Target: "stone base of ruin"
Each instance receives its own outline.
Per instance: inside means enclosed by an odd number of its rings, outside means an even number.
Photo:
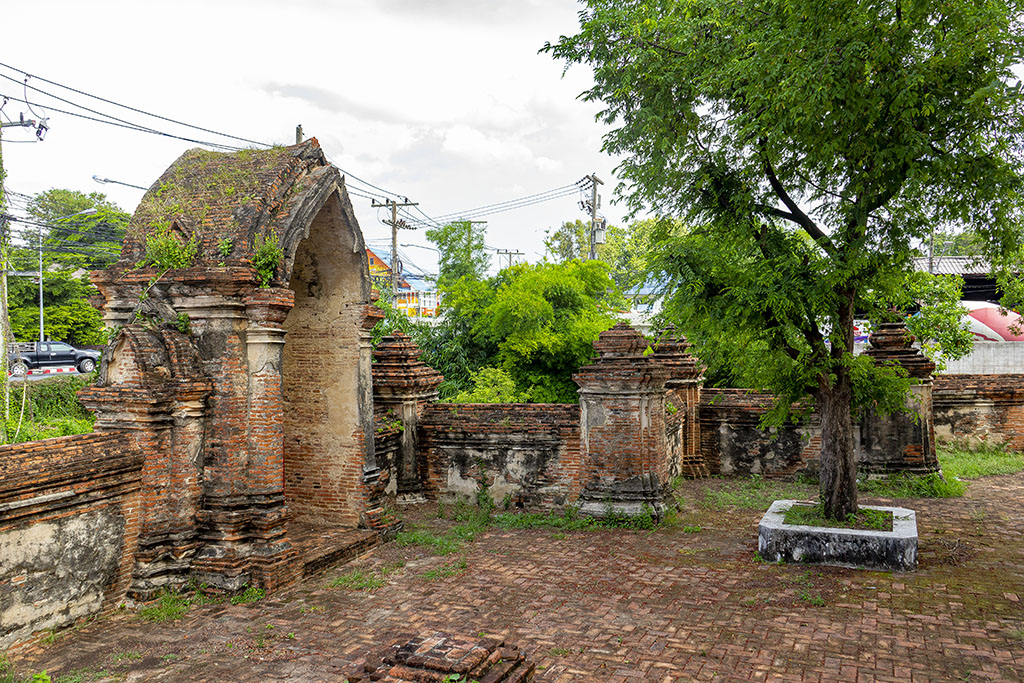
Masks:
[[[356,671],[347,676],[348,682],[381,681],[388,683],[405,683],[433,681],[478,681],[482,683],[519,683],[533,680],[535,668],[515,646],[507,646],[501,639],[481,638],[436,633],[428,637],[402,637],[382,654],[370,657],[358,666]]]
[[[648,514],[657,519],[661,519],[671,505],[671,492],[659,482],[655,475],[645,474],[627,479],[608,482],[593,482],[581,493],[578,501],[579,513],[586,516],[597,517],[618,516],[635,517]]]
[[[893,518],[893,531],[883,531],[818,527],[783,524],[786,511],[802,501],[776,500],[759,523],[758,548],[761,557],[770,562],[785,561],[890,571],[911,571],[917,568],[918,537],[915,512],[906,508],[875,506],[860,506],[868,509],[892,512]]]

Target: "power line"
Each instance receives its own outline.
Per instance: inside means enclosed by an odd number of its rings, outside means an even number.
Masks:
[[[95,122],[136,131],[170,138],[231,151],[240,151],[244,148],[184,137],[132,124],[123,124],[112,120],[102,119],[49,106],[49,111],[60,113]],[[21,102],[30,106],[32,103],[24,99],[8,96],[0,93],[0,97],[6,97],[14,101]]]
[[[29,78],[33,78],[78,94],[141,114],[172,123],[223,137],[261,146],[272,147],[267,143],[255,141],[225,133],[155,114],[111,100],[35,75],[13,66],[0,62],[0,66],[22,74]]]

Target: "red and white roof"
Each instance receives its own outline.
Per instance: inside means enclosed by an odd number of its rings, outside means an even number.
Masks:
[[[966,316],[968,320],[970,332],[982,340],[993,342],[1016,341],[1024,341],[1024,319],[1018,314],[1011,311],[1001,312],[998,305],[986,302],[965,301],[961,303],[967,310]]]

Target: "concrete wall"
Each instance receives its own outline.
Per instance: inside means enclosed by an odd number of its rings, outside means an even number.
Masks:
[[[1024,371],[1024,342],[992,342],[976,341],[972,353],[964,358],[948,362],[943,374],[952,375],[1011,374]]]
[[[428,497],[447,501],[475,499],[479,479],[485,475],[493,498],[499,504],[507,498],[526,508],[550,508],[574,501],[581,491],[580,430],[580,406],[555,404],[447,404],[435,403],[427,407],[421,418],[418,435],[421,473],[424,492]]]
[[[120,435],[95,433],[0,447],[0,651],[40,631],[72,625],[81,618],[111,610],[124,598],[130,579],[139,530],[140,486],[143,457],[128,438]]]
[[[789,475],[800,472],[817,473],[821,434],[820,423],[816,414],[801,422],[767,430],[762,429],[759,425],[761,418],[772,406],[774,398],[771,394],[738,389],[703,388],[700,406],[700,426],[701,450],[713,475],[746,476],[752,474],[771,476]]]

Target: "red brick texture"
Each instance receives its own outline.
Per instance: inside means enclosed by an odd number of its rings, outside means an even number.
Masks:
[[[172,165],[147,193],[133,218],[119,263],[92,276],[105,298],[105,321],[122,329],[107,353],[99,385],[83,393],[86,404],[98,413],[98,428],[129,431],[145,455],[146,509],[133,588],[135,595],[148,598],[163,586],[181,584],[191,576],[223,590],[237,590],[250,583],[269,588],[294,580],[302,569],[287,538],[287,520],[352,527],[366,522],[379,497],[382,477],[373,456],[373,417],[368,329],[370,290],[364,243],[341,177],[314,140],[292,147],[224,154],[192,150]],[[163,272],[153,267],[138,268],[148,242],[163,234],[199,245],[191,267]],[[277,243],[284,253],[265,288],[250,263],[263,240]]]
[[[418,436],[420,473],[424,492],[429,498],[446,500],[465,499],[474,500],[481,481],[486,481],[497,504],[503,502],[534,509],[554,508],[576,500],[582,488],[583,470],[580,451],[579,406],[558,404],[435,404],[428,405],[420,419]]]
[[[629,515],[638,514],[647,507],[657,515],[664,509],[670,472],[666,439],[665,410],[665,385],[671,375],[668,367],[652,357],[643,355],[649,344],[644,337],[627,325],[621,323],[601,334],[594,345],[599,359],[582,369],[573,377],[580,387],[581,425],[581,447],[585,479],[580,510],[586,514],[604,514],[609,511]]]
[[[1004,443],[1013,450],[1024,451],[1024,374],[1005,374],[1001,375],[941,375],[936,377],[933,389],[934,417],[938,438],[979,442]]]

